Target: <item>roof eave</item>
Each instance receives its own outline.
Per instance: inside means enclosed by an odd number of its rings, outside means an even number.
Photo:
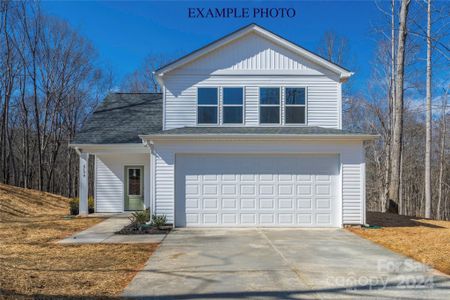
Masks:
[[[380,135],[360,134],[220,134],[209,133],[205,134],[160,134],[138,135],[143,141],[183,140],[260,140],[301,140],[305,141],[309,140],[314,141],[322,140],[325,141],[329,140],[352,141],[369,141],[378,139]]]
[[[110,148],[125,149],[136,148],[140,148],[144,145],[141,143],[115,143],[111,144],[89,143],[69,143],[68,145],[70,149],[71,148],[85,149],[90,148]]]

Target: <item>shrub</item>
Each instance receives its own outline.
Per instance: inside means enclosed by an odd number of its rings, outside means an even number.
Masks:
[[[78,215],[79,211],[79,198],[72,198],[69,203],[69,208],[71,216],[72,215]],[[93,197],[89,197],[88,200],[88,213],[94,213],[94,199]]]
[[[150,214],[148,209],[141,211],[137,211],[133,212],[129,218],[131,222],[130,226],[131,225],[138,228],[147,223],[150,219]]]
[[[158,215],[153,215],[152,220],[152,225],[158,228],[159,229],[167,223],[167,217],[165,215],[161,215],[157,216]]]

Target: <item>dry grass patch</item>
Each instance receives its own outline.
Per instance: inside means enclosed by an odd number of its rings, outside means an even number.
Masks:
[[[103,221],[99,218],[65,218],[68,211],[68,199],[54,195],[2,185],[0,185],[0,295],[6,295],[11,298],[34,296],[45,297],[81,296],[98,297],[117,296],[141,268],[158,245],[138,244],[106,244],[84,245],[60,245],[53,242]]]
[[[387,248],[429,265],[446,274],[450,274],[450,221],[438,221],[415,218],[385,213],[367,213],[367,220],[370,225],[376,225],[384,227],[380,229],[350,228],[349,230],[365,238],[382,245]]]

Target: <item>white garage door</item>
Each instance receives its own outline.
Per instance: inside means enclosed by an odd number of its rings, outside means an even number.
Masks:
[[[177,227],[259,227],[335,227],[339,227],[337,189],[338,163],[338,156],[324,155],[297,156],[289,155],[279,156],[271,155],[177,155],[176,162],[176,212],[175,221]]]

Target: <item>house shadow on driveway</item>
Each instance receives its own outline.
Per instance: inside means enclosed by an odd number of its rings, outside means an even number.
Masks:
[[[415,288],[401,288],[399,291],[394,289],[403,283],[398,281],[392,282],[386,285],[362,285],[341,287],[320,289],[308,289],[296,290],[254,291],[203,293],[177,294],[169,295],[141,296],[126,297],[130,299],[155,300],[164,300],[211,299],[284,299],[288,300],[293,299],[405,299],[425,299],[414,293]],[[105,299],[123,299],[122,297],[108,296],[81,296],[36,294],[32,296],[2,289],[0,289],[0,299],[37,299],[48,300],[53,299],[72,300],[81,299],[79,300],[90,299],[96,300]],[[450,293],[450,286],[434,287],[442,293]],[[442,278],[438,281],[433,282],[438,285],[450,282],[450,278]],[[381,296],[375,291],[384,290],[389,291]],[[392,291],[395,291],[390,295],[388,293]],[[431,296],[430,299],[435,299]]]

